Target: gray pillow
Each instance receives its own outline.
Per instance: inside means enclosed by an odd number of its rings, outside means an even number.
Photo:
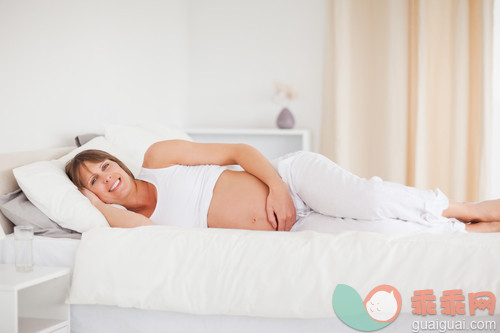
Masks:
[[[15,225],[32,225],[36,235],[59,238],[63,237],[81,239],[81,234],[75,231],[63,228],[49,218],[30,202],[22,191],[19,189],[16,191],[0,196],[0,211]]]
[[[82,134],[75,137],[75,144],[79,147],[85,144],[89,141],[95,138],[95,137],[102,136],[102,135],[91,133],[88,134]]]

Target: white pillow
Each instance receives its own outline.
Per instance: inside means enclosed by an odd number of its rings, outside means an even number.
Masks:
[[[76,155],[81,152],[85,150],[91,149],[95,149],[102,150],[109,153],[113,155],[122,161],[130,170],[135,176],[139,174],[142,164],[142,156],[140,161],[137,156],[133,156],[129,154],[121,147],[112,143],[103,136],[99,136],[91,140],[85,144],[77,148],[65,155],[58,159],[53,161],[63,170],[64,170],[66,163],[72,159]]]
[[[32,203],[50,218],[63,227],[80,232],[83,232],[95,227],[109,226],[105,218],[76,187],[69,179],[64,171],[65,164],[79,152],[88,149],[97,149],[105,151],[115,156],[124,162],[136,176],[140,170],[141,164],[134,163],[138,158],[132,158],[121,150],[110,143],[103,137],[98,137],[57,160],[37,162],[13,169],[14,175],[20,187]]]
[[[178,139],[192,141],[188,134],[178,128],[164,125],[110,125],[105,127],[105,136],[108,141],[118,147],[124,150],[124,152],[136,159],[135,163],[139,163],[142,165],[144,155],[147,149],[154,143],[160,141]]]

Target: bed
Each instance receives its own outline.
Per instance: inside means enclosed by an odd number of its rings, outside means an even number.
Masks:
[[[395,287],[400,293],[399,315],[381,330],[387,332],[419,331],[432,326],[437,329],[443,325],[462,325],[471,329],[470,325],[489,322],[499,328],[498,299],[482,298],[490,301],[489,308],[478,309],[472,316],[470,294],[484,291],[500,298],[500,234],[412,235],[385,235],[369,232],[335,230],[329,233],[306,231],[291,233],[221,230],[191,230],[155,226],[129,230],[100,227],[83,232],[83,237],[72,231],[54,236],[50,231],[34,237],[34,265],[70,267],[74,269],[71,296],[71,332],[77,332],[302,332],[355,332],[354,327],[360,322],[354,313],[342,314],[342,308],[349,298],[339,298],[342,286],[366,299],[376,287],[386,285]],[[19,187],[11,171],[15,168],[36,161],[57,159],[76,147],[65,147],[34,152],[4,154],[0,155],[0,193],[11,193]],[[14,260],[12,223],[0,213],[2,229],[8,237],[0,241],[0,263],[12,264]],[[453,290],[460,290],[464,298],[465,314],[442,314],[446,307],[440,297]],[[414,299],[421,290],[431,290],[436,298],[436,315],[417,314],[418,304]],[[139,255],[128,255],[126,260],[117,260],[125,250]],[[137,270],[150,277],[145,284],[137,275]],[[158,248],[169,255],[154,254]]]

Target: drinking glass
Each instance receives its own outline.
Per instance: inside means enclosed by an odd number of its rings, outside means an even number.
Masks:
[[[15,246],[15,262],[16,270],[23,272],[28,272],[33,270],[33,227],[31,226],[14,226]]]

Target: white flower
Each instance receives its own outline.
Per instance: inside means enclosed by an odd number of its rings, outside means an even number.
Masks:
[[[275,92],[272,98],[272,101],[277,104],[281,106],[287,106],[290,104],[291,100],[296,99],[297,95],[296,91],[289,85],[285,84],[281,82],[276,81],[274,82],[275,88]]]

